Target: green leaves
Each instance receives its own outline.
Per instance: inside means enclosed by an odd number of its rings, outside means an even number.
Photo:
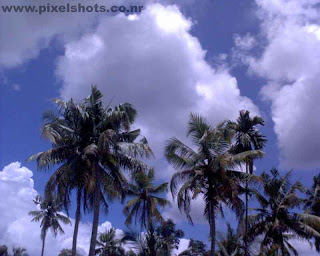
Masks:
[[[96,248],[95,253],[97,255],[103,256],[110,255],[117,255],[122,256],[126,255],[124,250],[121,246],[122,241],[120,239],[116,239],[116,229],[112,228],[108,230],[99,234],[99,237],[97,242],[98,248]]]
[[[320,222],[320,218],[313,215],[296,213],[294,210],[302,205],[303,201],[299,196],[298,192],[304,192],[305,190],[300,182],[291,183],[290,178],[291,171],[281,177],[279,173],[275,168],[268,173],[263,173],[261,176],[262,180],[261,180],[264,192],[263,194],[253,188],[253,194],[257,199],[261,206],[261,208],[255,209],[258,213],[249,217],[250,226],[249,235],[251,241],[262,235],[264,236],[261,246],[261,251],[279,251],[284,255],[289,255],[289,250],[296,256],[296,251],[293,246],[289,243],[290,236],[287,234],[291,234],[297,237],[308,241],[312,238],[319,238]]]
[[[34,202],[40,209],[36,211],[31,211],[30,210],[29,215],[35,217],[30,221],[37,221],[35,222],[41,221],[40,228],[41,226],[41,238],[44,239],[47,232],[50,228],[52,230],[54,235],[56,236],[59,231],[62,235],[64,233],[63,229],[60,224],[59,221],[63,222],[65,224],[71,224],[71,223],[68,217],[67,217],[61,213],[59,213],[62,209],[62,204],[56,199],[58,198],[49,197],[45,199],[44,200],[41,196],[37,196],[34,201]]]
[[[139,218],[141,229],[145,228],[148,229],[148,226],[154,221],[159,222],[163,222],[163,219],[159,210],[158,209],[159,205],[162,209],[171,203],[167,200],[158,196],[167,190],[168,183],[164,183],[157,186],[153,185],[154,177],[154,171],[155,170],[151,169],[146,172],[138,172],[133,175],[133,184],[130,184],[129,187],[128,195],[134,197],[127,202],[124,208],[123,212],[127,217],[126,221],[126,225],[131,225],[133,217],[136,223]]]

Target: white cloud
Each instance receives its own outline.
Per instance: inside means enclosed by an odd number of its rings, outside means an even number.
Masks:
[[[250,99],[241,95],[236,78],[232,76],[225,67],[213,68],[205,60],[206,53],[197,38],[190,34],[192,23],[190,19],[185,18],[176,6],[166,6],[155,4],[147,7],[142,14],[133,18],[119,14],[111,18],[102,19],[96,30],[84,36],[80,40],[74,41],[66,45],[65,55],[59,58],[56,72],[63,84],[61,91],[62,98],[70,98],[81,99],[89,94],[91,84],[97,84],[104,94],[107,102],[113,98],[113,104],[126,101],[131,103],[138,108],[138,118],[136,126],[140,128],[148,140],[156,154],[156,159],[151,163],[156,165],[158,179],[169,180],[175,170],[168,166],[163,156],[165,141],[170,137],[175,136],[186,142],[186,128],[188,116],[191,111],[199,112],[207,118],[209,122],[215,123],[228,119],[235,119],[240,109],[248,109],[254,114],[258,114],[258,109]],[[199,199],[192,203],[194,220],[203,223],[203,200]],[[165,216],[178,221],[183,217],[174,203],[173,208],[166,211]],[[174,25],[166,21],[174,21]]]
[[[188,115],[192,111],[201,112],[212,122],[216,123],[228,118],[234,118],[238,115],[238,111],[245,108],[257,113],[258,110],[251,100],[241,95],[236,79],[230,75],[226,68],[212,68],[205,60],[206,53],[201,46],[197,38],[193,37],[190,33],[192,21],[184,17],[176,6],[165,6],[158,4],[148,6],[142,14],[134,18],[125,16],[120,14],[115,16],[102,19],[96,30],[84,36],[80,40],[74,41],[66,45],[65,55],[59,58],[56,73],[63,83],[61,94],[64,98],[70,98],[81,99],[89,94],[90,84],[97,84],[105,95],[107,101],[113,98],[113,103],[128,101],[137,107],[139,116],[137,126],[142,127],[143,132],[155,150],[158,157],[162,157],[164,141],[174,135],[184,140]]]
[[[25,167],[22,167],[19,162],[15,162],[6,166],[0,173],[0,194],[2,195],[0,199],[0,245],[4,244],[8,246],[10,251],[12,246],[20,246],[26,248],[30,255],[39,255],[41,250],[40,229],[40,222],[31,222],[31,218],[28,214],[29,211],[37,209],[33,201],[34,197],[38,194],[34,188],[33,173]],[[65,225],[62,224],[65,234],[59,235],[55,238],[51,232],[48,232],[46,240],[45,254],[49,256],[56,256],[59,251],[64,248],[71,248],[73,232],[73,225]],[[78,246],[79,252],[88,253],[91,234],[91,223],[80,223],[78,238]],[[111,228],[112,224],[107,221],[99,226],[98,231],[101,232]],[[117,236],[120,237],[123,233],[121,229],[116,229]],[[74,220],[71,219],[72,224],[74,224]]]
[[[180,241],[178,249],[174,249],[172,252],[172,255],[179,255],[179,254],[187,249],[188,249],[189,244],[190,240],[189,239],[185,239],[183,238],[181,239],[180,240]]]
[[[64,44],[79,37],[82,33],[90,31],[94,25],[101,16],[107,17],[107,13],[83,12],[79,12],[75,13],[71,12],[60,13],[56,12],[44,13],[43,14],[27,12],[14,12],[6,13],[1,10],[2,14],[0,17],[0,69],[16,68],[32,59],[37,58],[41,51],[50,46],[53,41],[60,42]],[[137,5],[145,5],[149,3],[161,1],[159,0],[108,0],[107,2],[103,0],[96,0],[91,4],[85,0],[79,0],[75,3],[70,3],[76,5],[80,3],[85,6],[98,4],[109,8],[113,5],[122,5],[126,6]],[[25,5],[38,7],[41,6],[45,7],[56,4],[48,0],[39,1],[31,0],[27,3],[23,0],[1,0],[1,6],[21,6]],[[174,28],[172,24],[175,24],[176,20],[171,15],[159,22],[164,26],[167,22],[167,29]],[[195,0],[186,0],[182,2],[178,1],[180,5],[187,6],[191,6],[195,4]],[[68,1],[62,1],[57,5],[66,5]],[[166,1],[160,0],[168,4],[176,1],[170,0]],[[130,19],[138,16],[131,15]]]
[[[243,50],[248,50],[252,49],[255,45],[256,43],[256,39],[249,33],[248,32],[245,36],[241,36],[237,34],[234,35],[234,39],[235,45],[238,49]]]
[[[68,38],[73,36],[80,32],[85,24],[89,23],[92,16],[85,14],[75,13],[55,13],[39,15],[32,13],[25,13],[3,13],[0,17],[0,68],[13,68],[25,63],[25,62],[38,56],[41,50],[49,46],[50,42],[57,36],[63,41]],[[26,5],[26,2],[22,0],[5,0],[1,2],[1,6],[8,5]],[[46,5],[48,1],[41,2],[37,1],[31,1],[27,4],[32,4],[37,6],[42,5]]]
[[[58,42],[62,45],[69,41],[79,37],[83,33],[91,30],[95,23],[99,18],[99,16],[106,16],[106,13],[84,12],[58,12],[43,13],[43,14],[27,12],[14,12],[6,13],[1,10],[0,21],[0,69],[16,68],[32,59],[37,58],[42,50],[48,48],[53,41]],[[67,3],[75,5],[82,4],[83,6],[99,4],[109,8],[113,5],[123,5],[128,6],[128,1],[124,0],[108,0],[107,2],[103,0],[96,0],[91,3],[85,0],[80,0],[76,2],[69,3],[68,1],[54,2],[47,0],[40,1],[32,0],[27,2],[23,0],[1,0],[1,6],[34,6],[38,7],[41,6],[66,5]],[[144,2],[148,2],[148,0],[137,0],[129,2],[129,5],[140,4]]]
[[[277,135],[280,152],[281,167],[292,168],[309,169],[318,167],[320,160],[317,153],[320,149],[319,141],[320,137],[320,119],[318,114],[320,109],[318,101],[320,91],[318,83],[320,76],[320,50],[319,27],[316,21],[320,19],[320,14],[316,5],[319,1],[309,0],[256,0],[258,7],[257,14],[261,21],[261,32],[259,46],[265,45],[260,57],[254,57],[247,54],[240,56],[245,63],[249,64],[249,70],[253,73],[257,74],[268,80],[267,85],[262,88],[261,93],[263,97],[271,102],[272,118],[275,124],[275,131]]]
[[[168,219],[169,218],[173,220],[173,221],[177,223],[186,222],[188,221],[186,216],[182,208],[182,212],[181,212],[178,207],[176,197],[174,200],[172,197],[171,193],[169,192],[166,197],[171,203],[171,207],[168,207],[163,213],[164,218]],[[199,196],[191,201],[191,208],[190,215],[194,224],[203,224],[208,222],[204,217],[203,215],[205,206],[203,196],[199,195]]]

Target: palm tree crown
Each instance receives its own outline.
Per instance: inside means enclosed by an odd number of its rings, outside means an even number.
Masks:
[[[27,251],[25,248],[17,247],[13,247],[13,256],[28,256]]]
[[[307,197],[305,200],[304,205],[304,207],[305,213],[315,215],[319,217],[320,217],[320,174],[313,178],[313,184],[311,189],[306,191]],[[320,252],[320,239],[316,238],[315,239],[315,247],[318,252]]]
[[[204,216],[209,220],[211,243],[211,255],[215,255],[215,219],[218,212],[222,212],[222,205],[225,205],[235,211],[238,216],[242,215],[243,209],[243,203],[238,195],[243,191],[240,180],[246,177],[246,174],[233,171],[233,167],[238,164],[249,156],[253,157],[262,156],[262,152],[258,151],[247,151],[235,155],[230,153],[231,142],[232,134],[225,123],[221,123],[216,127],[212,127],[200,115],[191,114],[190,116],[188,133],[192,138],[196,151],[176,138],[173,138],[168,141],[166,148],[166,156],[169,162],[179,171],[173,175],[170,186],[173,196],[177,196],[178,207],[185,212],[189,220],[192,222],[190,214],[191,207],[190,206],[191,200],[197,198],[200,194],[204,197],[205,203],[205,209]]]
[[[121,246],[121,239],[116,239],[116,231],[114,228],[110,228],[112,229],[107,230],[99,235],[99,239],[97,242],[98,247],[95,252],[96,255],[103,256],[118,256],[125,255],[125,251],[124,250]]]
[[[313,236],[319,238],[320,235],[314,227],[319,227],[320,221],[320,217],[305,213],[296,213],[294,210],[302,205],[303,201],[297,193],[306,191],[300,182],[296,182],[291,185],[290,178],[291,172],[287,173],[285,176],[281,177],[276,169],[270,171],[271,175],[267,173],[263,173],[261,176],[263,189],[263,194],[256,189],[253,189],[253,194],[260,204],[260,208],[255,208],[256,214],[249,216],[249,228],[248,236],[251,242],[252,241],[257,238],[262,237],[260,248],[261,255],[265,255],[265,253],[273,253],[278,252],[282,255],[290,255],[290,252],[298,256],[296,249],[290,244],[289,240],[294,236],[300,239],[310,240]]]
[[[264,120],[258,116],[250,117],[250,112],[246,110],[241,110],[239,116],[235,122],[228,121],[228,127],[235,135],[235,145],[229,150],[234,153],[239,153],[244,152],[250,150],[258,150],[263,149],[267,141],[266,137],[258,130],[258,125],[264,125]],[[246,161],[248,162],[249,171],[252,175],[253,171],[253,162],[250,158]]]
[[[129,225],[132,223],[132,220],[134,217],[136,222],[138,218],[141,224],[141,229],[144,228],[148,229],[150,225],[152,225],[154,221],[160,222],[164,221],[162,216],[158,208],[158,206],[163,208],[171,203],[167,200],[159,196],[167,190],[168,183],[163,183],[159,185],[154,185],[153,183],[155,178],[154,175],[154,170],[150,169],[149,171],[145,172],[138,172],[133,175],[133,183],[129,185],[128,196],[134,197],[127,202],[123,210],[126,216],[126,224]]]
[[[55,237],[58,233],[64,234],[64,231],[59,222],[66,224],[71,224],[69,218],[58,212],[60,212],[62,208],[62,204],[55,199],[51,197],[44,200],[41,196],[37,196],[34,202],[40,209],[36,211],[29,211],[29,215],[33,216],[32,221],[41,221],[40,225],[41,229],[41,238],[43,242],[41,255],[43,256],[44,252],[45,239],[47,234],[47,230],[51,229]]]
[[[236,231],[232,228],[230,224],[228,222],[227,227],[227,231],[225,235],[221,234],[223,233],[218,233],[218,241],[217,239],[218,249],[217,256],[243,256],[244,254],[243,238],[241,234],[240,234],[238,230]]]

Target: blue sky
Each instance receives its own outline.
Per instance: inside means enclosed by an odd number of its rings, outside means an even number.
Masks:
[[[87,95],[91,84],[97,83],[105,95],[106,101],[114,96],[116,102],[130,101],[138,108],[139,116],[137,123],[154,147],[156,154],[153,164],[158,171],[158,182],[168,180],[172,172],[162,156],[164,140],[174,135],[185,140],[186,117],[190,111],[200,112],[212,123],[236,117],[239,110],[245,108],[265,118],[266,124],[261,130],[268,138],[265,158],[256,162],[257,173],[275,167],[285,170],[294,169],[293,178],[301,180],[305,185],[310,186],[313,175],[317,174],[320,161],[318,143],[320,126],[318,98],[319,92],[316,83],[319,74],[320,28],[316,20],[319,15],[317,1],[254,0],[206,1],[169,1],[157,3],[148,0],[146,11],[129,19],[123,15],[94,17],[94,15],[51,15],[44,16],[4,14],[0,14],[0,24],[5,19],[11,30],[0,25],[0,37],[8,40],[0,40],[0,82],[1,86],[0,113],[2,120],[0,130],[0,170],[16,160],[33,172],[34,189],[41,193],[51,172],[38,172],[35,163],[24,162],[32,154],[46,149],[51,146],[40,138],[41,116],[43,111],[54,108],[49,99],[57,97],[81,99]],[[192,228],[174,208],[166,211],[166,216],[173,217],[186,232],[186,238],[208,239],[207,225],[202,221]],[[116,228],[124,228],[121,204],[117,203],[111,205],[110,215],[101,215],[101,222],[110,221]],[[91,222],[91,215],[83,216],[84,221]],[[220,223],[218,227],[223,228],[224,223]],[[23,41],[22,34],[28,39]]]

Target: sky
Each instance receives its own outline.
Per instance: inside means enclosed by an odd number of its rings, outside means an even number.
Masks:
[[[313,175],[318,174],[320,143],[320,112],[318,83],[320,76],[320,0],[169,0],[165,1],[97,0],[101,4],[143,4],[145,9],[139,14],[125,15],[121,13],[110,15],[87,13],[49,13],[41,15],[26,13],[0,13],[0,114],[1,118],[0,135],[0,244],[21,245],[27,248],[31,255],[38,255],[40,231],[38,223],[31,223],[27,212],[35,208],[31,199],[38,193],[42,194],[46,181],[53,170],[38,171],[35,163],[25,162],[31,154],[50,148],[50,144],[42,139],[40,133],[42,112],[55,108],[49,99],[57,98],[81,100],[88,95],[92,84],[97,84],[104,95],[105,102],[130,102],[138,109],[138,117],[135,126],[140,128],[155,152],[155,159],[148,162],[156,168],[157,182],[168,181],[175,170],[164,160],[163,151],[166,139],[174,136],[186,142],[186,125],[190,111],[200,113],[212,124],[228,119],[235,120],[240,110],[247,109],[254,115],[261,115],[267,124],[260,130],[268,137],[265,157],[255,163],[257,174],[276,166],[282,172],[293,169],[292,179],[301,181],[307,186],[311,185]],[[208,226],[202,216],[203,204],[200,198],[194,202],[192,212],[196,226],[191,226],[175,205],[163,211],[164,216],[173,219],[186,235],[181,242],[180,250],[186,247],[190,238],[208,240]],[[121,213],[123,205],[114,202],[108,215],[101,214],[100,230],[114,226],[121,233],[124,228],[124,217]],[[47,256],[56,255],[61,248],[71,247],[72,237],[72,226],[65,228],[66,234],[55,239],[49,234]],[[79,250],[87,251],[92,215],[83,215],[79,237]],[[316,255],[305,242],[295,241],[301,255]],[[0,5],[28,3],[38,5],[40,1],[28,0],[0,0]],[[223,230],[227,221],[235,218],[228,212],[225,220],[219,219],[218,229]],[[169,192],[166,197],[171,200]]]

